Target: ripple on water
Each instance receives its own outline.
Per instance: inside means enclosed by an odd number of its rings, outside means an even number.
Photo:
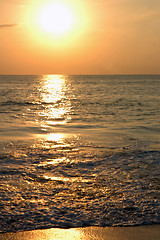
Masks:
[[[93,148],[91,151],[77,144],[72,142],[72,147],[66,151],[60,152],[53,148],[44,147],[37,145],[32,146],[28,145],[23,146],[20,144],[16,150],[13,146],[10,154],[1,154],[1,161],[2,163],[0,188],[2,193],[0,196],[1,201],[0,206],[2,225],[0,231],[9,231],[26,230],[47,227],[76,227],[93,225],[104,226],[108,225],[115,226],[130,226],[135,225],[160,223],[159,206],[159,185],[160,181],[159,176],[159,151],[143,151],[123,149],[118,152],[108,152],[98,148]],[[7,165],[10,161],[10,166]]]

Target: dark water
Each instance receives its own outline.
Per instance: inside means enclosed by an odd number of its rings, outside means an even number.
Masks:
[[[160,139],[160,111],[159,107],[160,97],[160,76],[78,76],[46,75],[44,76],[0,76],[0,117],[1,121],[0,130],[0,174],[0,210],[1,232],[54,227],[76,227],[93,225],[102,226],[132,226],[146,224],[155,224],[160,223],[159,185],[160,155],[159,147]]]

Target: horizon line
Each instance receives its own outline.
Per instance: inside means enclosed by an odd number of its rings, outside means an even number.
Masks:
[[[144,75],[148,76],[151,75],[149,76],[154,75],[152,76],[160,75],[160,73],[148,73],[150,74],[143,73],[145,74],[141,73],[143,74],[138,73],[136,74],[137,73],[131,74],[133,73],[129,74],[82,74],[84,73],[80,74],[73,74],[57,73],[45,73],[43,74],[0,74],[0,76],[34,76],[49,75],[61,75],[76,76],[146,76]]]

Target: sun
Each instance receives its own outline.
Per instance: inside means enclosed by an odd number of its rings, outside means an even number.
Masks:
[[[72,11],[65,3],[61,2],[52,2],[44,7],[41,11],[39,19],[39,22],[43,30],[44,30],[49,33],[51,33],[55,35],[60,35],[64,34],[68,32],[72,29],[74,21],[74,19]]]
[[[84,38],[86,32],[87,34],[89,29],[91,16],[89,13],[89,8],[85,0],[75,0],[77,1],[69,0],[36,0],[32,1],[30,0],[28,5],[25,9],[23,16],[23,20],[25,28],[27,31],[27,38],[31,41],[31,45],[37,46],[45,46],[45,49],[51,49],[49,50],[55,49],[56,51],[60,50],[63,53],[62,49],[67,49],[67,47],[77,46],[77,41],[81,42]]]

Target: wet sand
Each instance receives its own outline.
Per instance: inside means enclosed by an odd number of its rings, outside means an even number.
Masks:
[[[42,230],[38,230],[28,231],[13,233],[0,233],[0,239],[3,240],[95,240],[93,239],[100,240],[159,240],[160,238],[160,225],[152,225],[151,226],[147,226],[125,227],[104,227],[106,228],[98,227],[90,227],[80,228],[64,229],[54,228]]]

